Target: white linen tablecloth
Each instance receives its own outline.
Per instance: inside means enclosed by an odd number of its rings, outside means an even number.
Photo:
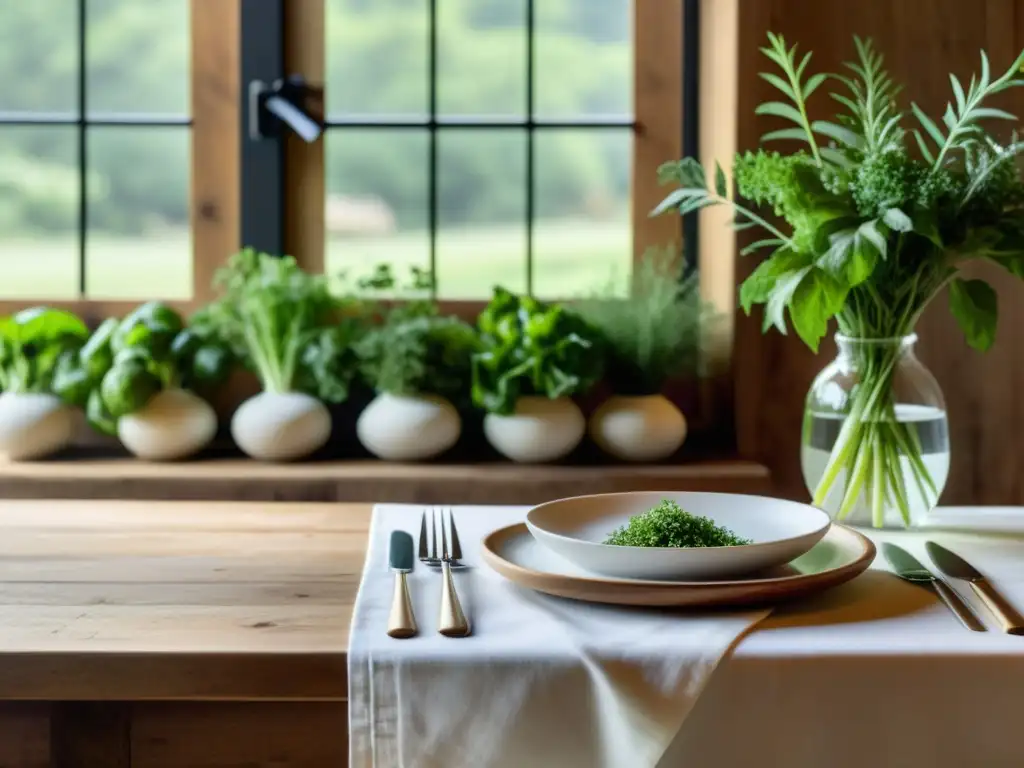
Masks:
[[[689,627],[690,617],[659,613],[628,625],[610,621],[618,609],[599,609],[579,623],[569,603],[539,596],[532,598],[506,584],[511,604],[533,604],[526,610],[478,604],[494,575],[483,565],[469,590],[465,578],[458,585],[476,623],[477,644],[499,642],[485,646],[492,663],[451,681],[449,646],[431,635],[436,621],[436,574],[416,573],[418,620],[432,650],[414,662],[389,652],[382,639],[391,586],[388,575],[376,580],[374,606],[357,606],[356,621],[372,623],[353,627],[354,655],[350,652],[350,681],[362,686],[350,703],[370,689],[386,697],[352,711],[353,766],[516,766],[538,768],[584,765],[644,768],[656,751],[605,753],[600,740],[620,717],[616,737],[626,738],[650,716],[662,738],[681,723],[658,766],[664,768],[1018,768],[1024,765],[1024,739],[1017,734],[1024,707],[1024,637],[1005,636],[965,583],[951,582],[991,630],[985,633],[967,632],[929,590],[896,579],[880,554],[870,571],[849,584],[776,611],[745,636],[720,664],[695,705],[693,700],[715,665],[709,656],[694,678],[663,677],[659,698],[647,700],[647,715],[600,717],[597,704],[617,687],[615,653],[596,655],[590,646],[622,648],[656,691],[664,666],[646,655],[660,647],[654,635],[676,638],[678,627]],[[894,540],[929,565],[923,546],[928,537],[949,546],[982,570],[1013,603],[1024,611],[1024,508],[941,508],[928,520],[934,530],[910,533],[868,533],[875,541]],[[496,508],[457,511],[465,551],[478,530],[495,528],[518,513]],[[445,723],[472,733],[456,733],[459,745],[490,738],[483,750],[497,762],[464,762],[438,744]],[[378,527],[368,567],[386,571],[386,531]],[[374,742],[396,761],[369,762]],[[609,632],[622,645],[605,644],[593,631]],[[531,663],[521,649],[524,641],[536,650]],[[1009,535],[966,533],[967,527]],[[718,651],[725,654],[729,644],[720,637]],[[537,639],[555,635],[551,647]],[[448,692],[464,685],[462,697]],[[532,706],[544,707],[534,719]],[[678,634],[694,640],[688,629]]]
[[[1005,635],[966,583],[949,581],[990,629],[982,634],[965,630],[930,590],[896,579],[880,552],[871,570],[854,581],[799,604],[779,608],[744,639],[720,667],[663,760],[664,768],[749,768],[754,765],[793,768],[1021,768],[1024,764],[1024,740],[1019,731],[1024,708],[1024,637]],[[1024,537],[969,534],[961,529],[1024,532],[1024,508],[939,508],[921,533],[866,532],[873,540],[898,543],[931,568],[923,543],[929,538],[949,547],[980,569],[1013,604],[1024,612]]]
[[[527,508],[455,507],[455,515],[465,560],[472,568],[456,573],[456,585],[474,635],[457,639],[442,637],[436,632],[441,585],[439,573],[418,566],[409,579],[420,635],[399,641],[385,636],[394,580],[387,567],[389,536],[397,528],[418,536],[422,506],[378,505],[374,511],[365,568],[353,615],[349,651],[350,764],[354,768],[652,768],[656,766],[721,659],[767,611],[685,613],[591,605],[537,594],[506,581],[480,561],[480,540],[497,527],[522,521]]]

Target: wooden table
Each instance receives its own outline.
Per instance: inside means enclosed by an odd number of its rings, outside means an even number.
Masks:
[[[322,768],[347,764],[346,655],[349,621],[364,558],[371,505],[262,502],[0,501],[0,768],[143,766],[147,768]]]

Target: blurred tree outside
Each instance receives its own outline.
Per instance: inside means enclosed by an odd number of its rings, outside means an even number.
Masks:
[[[87,104],[90,117],[115,114],[185,115],[189,106],[188,0],[87,0]],[[427,0],[325,0],[328,110],[334,115],[423,116],[427,109]],[[631,114],[632,53],[630,45],[629,0],[536,0],[536,112],[545,118]],[[88,129],[89,236],[139,238],[188,228],[189,145],[184,128],[98,127]],[[443,114],[525,116],[525,0],[438,0],[438,107]],[[77,17],[74,0],[7,0],[0,5],[0,112],[77,114]],[[0,127],[0,240],[70,236],[78,229],[78,163],[75,127]],[[370,199],[380,210],[375,219],[399,237],[422,231],[426,222],[426,134],[420,129],[367,130],[336,129],[327,135],[327,190],[330,199]],[[537,141],[536,220],[606,220],[626,227],[629,191],[629,156],[622,130],[549,130]],[[524,190],[522,184],[523,130],[503,130],[490,136],[443,142],[439,182],[440,219],[448,227],[505,227],[522,224]]]

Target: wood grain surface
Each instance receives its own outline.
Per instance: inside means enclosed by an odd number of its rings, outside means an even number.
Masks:
[[[133,706],[133,720],[131,734],[131,766],[146,768],[288,768],[333,768],[347,765],[347,712],[343,703],[268,703],[199,704],[152,703]]]
[[[73,501],[7,501],[0,503],[0,699],[30,700],[229,699],[343,699],[346,694],[346,652],[350,617],[364,558],[371,507],[367,505]]]
[[[0,702],[0,768],[50,768],[50,707],[42,703],[33,703],[29,704]]]
[[[769,474],[763,465],[740,461],[697,461],[683,464],[590,466],[551,465],[527,466],[503,462],[472,464],[399,464],[370,460],[315,462],[296,464],[264,464],[242,459],[232,459],[158,464],[129,459],[67,460],[0,464],[0,495],[7,498],[55,498],[376,502],[491,504],[529,504],[581,494],[639,490],[694,490],[767,494],[771,489]]]

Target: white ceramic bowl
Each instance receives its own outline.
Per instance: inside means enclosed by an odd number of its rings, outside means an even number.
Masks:
[[[690,580],[733,578],[789,562],[806,552],[824,536],[830,525],[830,518],[824,511],[806,504],[761,496],[695,492],[636,492],[575,497],[548,502],[533,508],[527,515],[526,524],[532,534],[541,544],[580,567],[597,574],[631,579]],[[753,542],[748,545],[702,548],[660,548],[615,546],[602,543],[614,530],[627,523],[630,517],[647,511],[666,499],[674,501],[685,511],[708,518]]]

